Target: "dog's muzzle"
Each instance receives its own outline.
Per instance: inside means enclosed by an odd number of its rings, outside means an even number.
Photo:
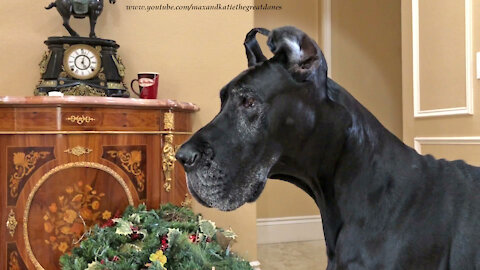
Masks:
[[[223,209],[228,209],[223,201],[225,200],[225,189],[224,172],[217,163],[213,159],[213,151],[209,146],[204,146],[200,149],[193,143],[185,143],[178,151],[176,155],[177,160],[182,164],[187,175],[187,187],[194,198],[203,205],[209,207],[215,207]]]

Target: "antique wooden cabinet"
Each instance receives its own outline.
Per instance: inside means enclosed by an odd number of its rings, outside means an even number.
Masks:
[[[191,135],[191,114],[199,109],[193,104],[166,100],[149,100],[95,97],[0,97],[0,269],[59,269],[58,258],[78,243],[87,228],[93,224],[104,222],[129,205],[144,203],[150,208],[158,207],[160,203],[170,202],[187,206],[191,201],[186,187],[184,171],[174,158],[176,148]]]

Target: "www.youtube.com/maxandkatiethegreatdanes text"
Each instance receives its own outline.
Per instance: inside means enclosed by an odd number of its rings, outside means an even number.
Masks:
[[[147,12],[158,11],[243,11],[247,12],[254,11],[277,11],[282,9],[282,5],[260,4],[256,5],[234,4],[221,4],[221,3],[210,5],[189,4],[177,5],[165,3],[164,4],[150,5],[126,5],[126,9],[130,11],[143,11]]]

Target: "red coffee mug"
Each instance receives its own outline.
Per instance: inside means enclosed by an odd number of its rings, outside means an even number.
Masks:
[[[140,72],[142,73],[138,73],[138,79],[135,79],[131,81],[131,88],[133,92],[141,98],[144,99],[155,99],[157,98],[158,86],[158,73],[152,72]],[[136,80],[137,81],[139,86],[139,90],[138,92],[134,90],[133,84]]]

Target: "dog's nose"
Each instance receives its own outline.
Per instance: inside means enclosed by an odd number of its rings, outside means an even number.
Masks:
[[[200,153],[193,145],[189,144],[185,144],[177,151],[176,155],[176,159],[184,166],[185,171],[189,171],[193,168],[200,157]]]

